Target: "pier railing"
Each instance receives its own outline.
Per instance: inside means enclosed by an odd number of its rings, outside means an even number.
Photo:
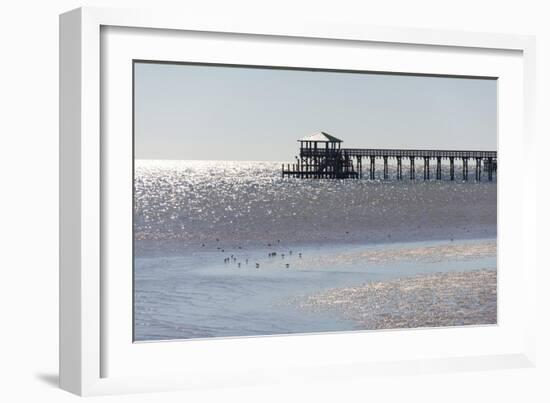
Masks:
[[[300,149],[300,157],[320,157],[331,154],[341,153],[350,157],[390,157],[439,158],[489,158],[497,159],[497,151],[471,151],[449,150],[428,150],[406,149],[370,149],[348,148],[344,148],[337,150],[330,150],[307,148]]]

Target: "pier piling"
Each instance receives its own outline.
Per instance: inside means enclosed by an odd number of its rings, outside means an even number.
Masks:
[[[402,157],[400,156],[398,157],[397,158],[397,180],[402,180]]]
[[[370,156],[370,179],[373,180],[375,179],[375,158],[374,156]]]
[[[454,181],[455,177],[454,162],[454,157],[451,157],[449,158],[450,162],[450,180],[453,181]]]
[[[429,180],[430,178],[430,172],[429,157],[424,156],[424,180]]]

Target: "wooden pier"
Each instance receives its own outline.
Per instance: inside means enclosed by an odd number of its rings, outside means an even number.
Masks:
[[[460,177],[455,170],[457,160],[462,170],[462,180],[468,180],[469,166],[470,159],[474,163],[475,181],[481,181],[486,174],[488,181],[492,181],[496,173],[497,165],[497,151],[428,150],[406,149],[373,149],[341,148],[342,140],[323,132],[320,132],[299,140],[300,144],[300,151],[295,164],[282,164],[282,177],[326,179],[332,178],[339,179],[356,179],[363,178],[363,162],[368,162],[368,179],[374,180],[376,176],[376,160],[383,160],[383,180],[389,180],[388,160],[395,159],[397,163],[396,180],[403,180],[403,160],[407,161],[409,166],[409,180],[418,178],[414,163],[418,160],[423,167],[422,172],[424,180],[431,180],[431,162],[435,161],[435,180],[442,180],[442,160],[449,160],[449,179],[454,180]]]

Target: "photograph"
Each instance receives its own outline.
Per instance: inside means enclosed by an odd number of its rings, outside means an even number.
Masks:
[[[453,76],[309,68],[168,62],[133,60],[133,342],[405,329],[497,325],[497,151],[498,147],[497,102],[498,80],[493,77]]]

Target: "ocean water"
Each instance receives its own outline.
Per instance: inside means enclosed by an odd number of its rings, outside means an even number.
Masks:
[[[301,297],[332,289],[429,273],[496,269],[496,182],[475,182],[471,166],[469,181],[448,181],[448,166],[443,167],[443,181],[407,180],[408,165],[403,165],[404,181],[326,180],[281,178],[280,163],[266,162],[174,161],[151,161],[137,160],[135,165],[134,206],[134,336],[136,340],[152,340],[261,335],[362,329],[358,323],[333,311],[308,312],[291,302]],[[395,175],[395,167],[390,165],[390,175]],[[458,163],[454,172],[462,173]],[[421,172],[417,165],[417,179]]]

